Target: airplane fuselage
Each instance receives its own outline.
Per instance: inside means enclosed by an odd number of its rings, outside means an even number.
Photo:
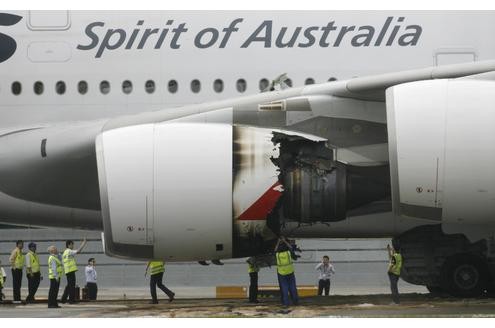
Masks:
[[[276,76],[286,72],[295,86],[435,65],[490,59],[495,55],[495,44],[489,42],[489,32],[495,28],[494,12],[322,12],[310,11],[303,14],[288,11],[276,12],[176,12],[87,11],[65,12],[26,11],[13,13],[22,18],[13,26],[2,26],[0,32],[16,41],[15,53],[1,63],[2,73],[0,80],[0,128],[6,132],[13,129],[70,121],[84,121],[156,110],[259,93]]]

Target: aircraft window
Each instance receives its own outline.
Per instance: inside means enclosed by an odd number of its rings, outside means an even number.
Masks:
[[[61,95],[65,93],[66,89],[66,87],[65,82],[61,81],[58,81],[56,84],[56,90],[57,94],[59,94]]]
[[[168,83],[168,91],[171,93],[176,93],[178,89],[178,82],[175,80],[170,80]]]
[[[334,77],[331,77],[327,80],[330,82],[336,81],[338,79]]]
[[[86,81],[80,81],[78,84],[78,92],[83,95],[87,93],[88,89],[88,85]]]
[[[213,88],[214,86],[214,91],[218,93],[222,92],[224,88],[224,85],[222,80],[221,79],[217,79],[214,81]]]
[[[107,81],[102,81],[100,84],[100,90],[102,94],[108,94],[110,91],[110,83]]]
[[[125,80],[122,84],[122,91],[126,94],[130,94],[132,91],[132,85],[131,81],[127,80]]]
[[[146,92],[150,94],[153,93],[154,93],[155,89],[155,82],[153,80],[149,80],[145,82],[145,88]]]
[[[38,81],[34,83],[34,92],[36,95],[40,95],[42,94],[44,90],[44,86],[42,82],[40,81]]]
[[[269,85],[269,81],[266,79],[264,78],[259,81],[259,87],[260,91],[264,91]]]
[[[22,86],[21,83],[16,81],[17,82],[13,82],[11,88],[12,92],[14,95],[18,95],[20,94],[22,90]]]
[[[238,91],[242,93],[246,91],[247,87],[247,84],[245,80],[243,79],[238,79],[236,83],[236,87]]]
[[[305,81],[305,85],[308,85],[315,84],[315,80],[312,78],[307,78]]]
[[[284,81],[289,87],[291,87],[293,86],[292,80],[289,78]]]
[[[199,92],[201,88],[201,84],[199,80],[196,79],[191,81],[191,91],[195,93],[198,93]]]

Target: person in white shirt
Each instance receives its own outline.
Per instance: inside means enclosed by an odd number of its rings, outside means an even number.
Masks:
[[[320,297],[323,293],[323,289],[325,292],[325,296],[329,296],[330,284],[330,278],[331,274],[335,274],[335,271],[332,264],[330,264],[329,259],[330,258],[326,255],[322,257],[322,262],[318,264],[315,268],[315,270],[319,272],[319,277],[318,294]]]
[[[88,261],[88,264],[85,269],[86,283],[86,287],[88,288],[89,300],[96,300],[98,288],[97,287],[97,273],[95,267],[96,263],[94,258],[90,258]]]

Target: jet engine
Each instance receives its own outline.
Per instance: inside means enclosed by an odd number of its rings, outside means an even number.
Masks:
[[[352,167],[336,160],[336,150],[325,139],[299,132],[228,124],[167,122],[132,126],[105,131],[98,136],[96,146],[101,203],[106,251],[115,256],[139,258],[161,258],[171,261],[218,259],[262,254],[270,251],[284,222],[291,221],[306,223],[344,220],[348,209],[357,208],[374,200],[389,196],[388,167]]]

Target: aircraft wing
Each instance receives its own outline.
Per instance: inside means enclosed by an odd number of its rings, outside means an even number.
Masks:
[[[485,61],[459,64],[439,66],[435,66],[426,68],[395,72],[371,76],[359,77],[345,81],[343,86],[338,90],[332,89],[331,94],[336,96],[366,100],[385,101],[385,93],[386,89],[392,86],[400,84],[423,80],[446,79],[458,78],[490,72],[495,70],[495,59],[489,61]]]
[[[105,129],[111,129],[131,125],[166,121],[231,107],[235,111],[258,111],[263,104],[268,105],[272,104],[275,111],[277,106],[276,102],[284,101],[282,110],[295,111],[311,111],[310,102],[301,99],[301,98],[329,96],[358,100],[385,101],[385,92],[387,88],[399,84],[424,80],[461,78],[495,71],[495,60],[439,66],[361,77],[345,80],[318,84],[249,96],[202,104],[190,105],[174,109],[170,109],[111,119],[105,124]],[[326,101],[331,100],[327,97]]]

